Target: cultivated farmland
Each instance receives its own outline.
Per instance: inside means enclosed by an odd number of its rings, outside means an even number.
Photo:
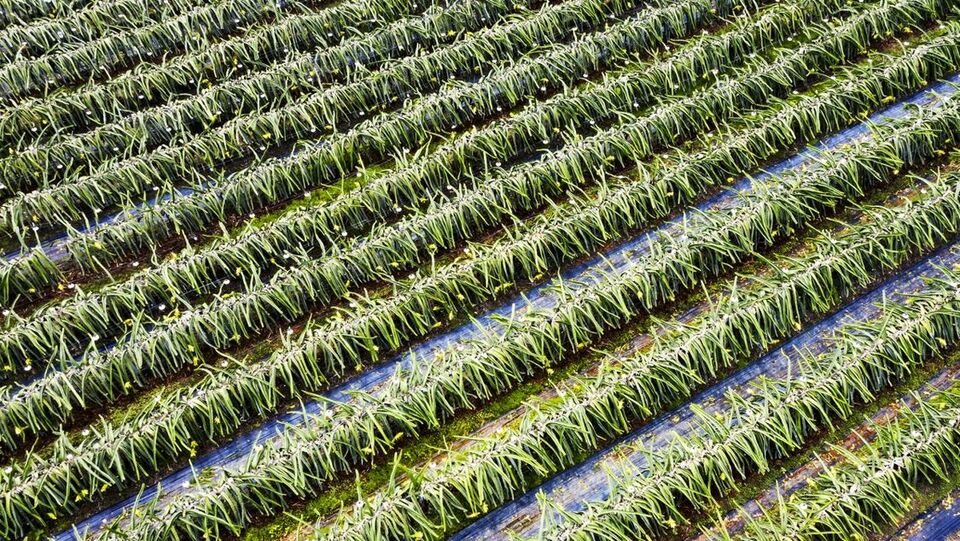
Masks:
[[[960,56],[960,0],[0,0],[0,504],[0,539],[115,540],[635,540],[942,539],[960,532]]]

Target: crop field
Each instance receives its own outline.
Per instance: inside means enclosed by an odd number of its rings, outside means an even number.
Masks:
[[[960,536],[960,0],[0,0],[0,540],[460,540],[939,540]]]

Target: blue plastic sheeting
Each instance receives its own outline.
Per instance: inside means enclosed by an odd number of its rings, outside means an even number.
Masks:
[[[758,496],[727,514],[723,521],[724,527],[730,535],[738,534],[744,527],[744,518],[757,519],[763,510],[775,506],[780,498],[788,499],[793,494],[806,488],[811,480],[820,476],[826,467],[832,468],[845,461],[845,456],[833,453],[819,453],[813,459],[779,477],[777,481],[763,490]],[[914,410],[922,402],[929,401],[948,389],[956,387],[960,382],[960,364],[956,364],[943,369],[913,392],[882,408],[872,415],[870,419],[849,432],[843,441],[829,443],[842,446],[854,451],[861,449],[865,443],[873,441],[876,435],[873,427],[889,424],[900,412],[906,409]],[[723,540],[720,527],[716,526],[712,529],[694,537],[690,541]]]
[[[503,320],[532,308],[544,309],[555,305],[559,298],[555,286],[562,281],[566,290],[574,290],[599,281],[605,276],[631,267],[649,248],[649,244],[661,235],[671,233],[684,221],[696,220],[699,211],[715,208],[728,208],[736,205],[738,192],[751,189],[752,183],[815,159],[820,152],[869,135],[869,123],[882,123],[909,115],[910,105],[936,107],[941,101],[940,97],[949,95],[958,90],[951,84],[940,82],[870,117],[868,121],[844,130],[817,145],[778,163],[756,177],[745,177],[729,188],[654,230],[642,234],[588,261],[562,273],[560,278],[516,296],[497,308],[477,318],[473,323],[460,326],[421,343],[402,354],[371,368],[323,395],[326,400],[312,400],[299,409],[265,422],[259,427],[238,437],[165,478],[159,483],[146,488],[139,496],[127,499],[75,524],[77,532],[94,531],[138,502],[142,505],[160,495],[161,500],[189,489],[189,485],[196,474],[207,468],[234,469],[243,466],[252,447],[273,439],[289,426],[303,424],[306,414],[316,414],[332,406],[329,401],[350,402],[352,391],[360,390],[376,394],[376,389],[399,369],[409,368],[414,358],[420,363],[427,362],[439,351],[452,348],[491,332],[503,332]],[[75,539],[71,530],[56,536],[61,540]],[[960,83],[960,74],[948,80]]]
[[[960,538],[960,490],[956,490],[921,514],[909,523],[887,538],[888,540],[909,541],[932,541],[955,540]]]
[[[909,269],[905,270],[772,352],[697,395],[683,406],[665,414],[605,448],[577,466],[559,474],[542,485],[487,515],[459,533],[453,539],[487,540],[508,538],[508,530],[523,536],[534,535],[539,530],[540,510],[536,495],[541,492],[570,512],[583,511],[587,502],[605,500],[609,494],[608,472],[615,476],[630,475],[646,469],[648,454],[643,451],[662,447],[678,436],[698,434],[698,421],[690,405],[697,405],[710,415],[729,411],[731,406],[725,397],[728,393],[742,393],[759,378],[783,379],[789,375],[789,369],[806,354],[816,354],[829,350],[835,332],[846,323],[870,320],[880,314],[876,304],[884,298],[893,300],[924,288],[924,277],[940,276],[940,268],[960,263],[960,242],[954,242]],[[629,464],[637,470],[624,469],[623,464]]]

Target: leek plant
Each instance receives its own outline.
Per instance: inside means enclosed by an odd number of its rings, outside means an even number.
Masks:
[[[37,19],[68,16],[75,11],[86,7],[94,0],[55,0],[51,1],[45,0],[3,0],[0,4],[0,26],[5,27],[21,24],[27,24]]]
[[[247,70],[207,88],[192,97],[150,110],[142,100],[131,108],[118,107],[80,115],[54,98],[21,105],[0,115],[0,140],[15,145],[22,151],[27,142],[32,148],[43,142],[45,147],[71,140],[67,135],[107,126],[114,130],[124,126],[131,133],[145,133],[154,147],[173,138],[173,133],[192,133],[217,126],[237,116],[290,104],[294,98],[317,90],[325,83],[346,81],[382,64],[388,60],[410,55],[422,48],[427,49],[454,41],[460,32],[475,31],[481,24],[491,24],[506,14],[523,8],[522,3],[509,6],[487,0],[458,3],[443,9],[431,4],[419,14],[389,22],[390,17],[377,18],[384,25],[366,34],[350,37],[336,46],[311,49],[268,63],[252,63]],[[98,149],[113,146],[100,133]],[[118,138],[118,145],[138,139],[131,135],[126,142]],[[117,138],[124,135],[107,131],[107,136]],[[139,111],[135,119],[126,118]],[[88,161],[100,159],[94,155]]]
[[[686,90],[709,70],[734,61],[753,49],[749,42],[768,36],[772,43],[786,34],[774,34],[776,28],[790,29],[803,24],[805,17],[793,15],[794,8],[810,15],[821,10],[817,2],[804,2],[799,5],[784,4],[786,14],[776,7],[757,20],[751,19],[736,31],[725,32],[720,39],[709,36],[699,38],[675,56],[589,87],[580,92],[562,96],[521,112],[488,128],[469,133],[423,157],[413,159],[395,171],[380,177],[336,199],[328,206],[301,209],[287,214],[277,220],[201,251],[185,254],[173,262],[161,265],[129,284],[122,285],[104,292],[122,297],[123,314],[132,310],[127,299],[139,290],[138,298],[151,298],[141,289],[145,281],[151,288],[181,292],[200,288],[200,284],[234,274],[239,269],[246,275],[267,273],[269,265],[288,260],[297,246],[313,252],[327,245],[342,244],[343,234],[350,236],[363,232],[367,223],[388,220],[406,207],[422,202],[424,194],[441,192],[447,185],[454,186],[472,171],[464,163],[482,161],[486,158],[506,162],[537,148],[539,136],[546,143],[554,141],[566,119],[586,126],[592,118],[606,119],[610,113],[592,105],[609,103],[614,110],[649,104],[661,89]],[[955,65],[950,52],[943,48],[946,40],[938,40],[931,50],[945,56],[940,61],[923,50],[910,52],[921,71],[915,74],[914,80],[936,78]],[[62,334],[64,328],[56,326],[59,321],[87,320],[108,321],[110,316],[99,310],[95,316],[70,315],[83,306],[72,308],[60,304],[55,318],[42,318],[52,334]],[[893,87],[862,95],[867,86],[854,86],[846,92],[857,92],[858,98],[849,100],[847,108],[866,104],[879,105],[880,97],[901,92],[900,77],[891,76]],[[21,329],[25,332],[37,326],[21,324]],[[509,141],[509,145],[497,145],[501,141]]]
[[[124,345],[107,354],[90,353],[82,362],[55,371],[23,388],[10,389],[0,425],[7,445],[15,445],[36,430],[53,430],[73,412],[72,402],[89,405],[125,394],[154,377],[176,371],[182,365],[196,361],[201,347],[225,347],[269,325],[298,316],[306,307],[345,295],[351,284],[375,278],[392,261],[377,257],[387,253],[392,260],[404,259],[396,250],[384,251],[386,247],[404,245],[404,238],[418,236],[422,243],[452,244],[443,227],[450,209],[435,209],[434,228],[422,216],[403,222],[386,237],[383,233],[327,260],[320,260],[278,277],[267,286],[224,299],[157,324],[149,334],[132,336]],[[515,237],[522,240],[496,248],[487,258],[476,252],[470,262],[418,283],[408,294],[411,300],[400,302],[396,299],[375,303],[370,312],[380,315],[347,333],[343,328],[337,335],[372,337],[386,349],[397,349],[405,340],[428,332],[437,320],[428,306],[444,307],[440,314],[487,300],[505,285],[536,276],[611,239],[634,224],[661,215],[673,206],[639,206],[634,202],[647,187],[635,191],[620,186],[598,202],[578,201],[582,209],[564,212],[562,218],[521,229]],[[770,132],[782,135],[782,146],[792,143],[807,117],[796,117],[796,111],[817,112],[810,97],[810,103],[800,102],[758,122],[763,129],[750,135],[757,141],[767,140]],[[955,48],[956,41],[949,34],[914,50],[924,56],[906,55],[895,64],[875,63],[873,79],[910,82],[918,78],[889,69],[898,65],[912,70],[924,64],[917,58],[944,58],[936,43]],[[833,126],[843,125],[857,114],[843,106],[844,100],[858,100],[858,95],[875,90],[866,74],[856,70],[845,77],[849,83],[832,90],[836,105],[851,116],[830,121]],[[478,212],[502,212],[498,205],[484,207],[488,192],[483,190],[457,201],[473,205],[474,210],[461,212],[480,225],[498,220],[490,217],[477,220]],[[663,180],[664,186],[682,186],[692,174],[689,166],[673,169],[673,180]],[[720,145],[715,152],[727,159],[750,150],[737,150],[737,146]],[[565,231],[580,231],[581,246],[570,246],[562,240]],[[375,330],[390,327],[389,319],[399,322],[406,331],[382,335]],[[595,214],[609,204],[611,209],[632,208],[628,215]],[[533,262],[522,256],[514,263],[506,263],[506,254],[540,254]],[[393,305],[412,311],[408,316],[395,316]],[[80,337],[102,331],[79,326]],[[342,357],[362,346],[354,344],[333,357]],[[325,371],[343,372],[343,363],[325,367]],[[472,225],[465,222],[451,229],[466,232]],[[698,168],[710,163],[701,154],[697,160]],[[510,200],[509,190],[492,199]],[[819,109],[831,103],[818,96]],[[327,335],[323,338],[335,344],[343,341]],[[53,312],[53,319],[63,319],[63,313]],[[685,192],[697,192],[687,183]],[[421,321],[411,329],[409,321]],[[742,146],[742,137],[734,142]]]
[[[601,56],[576,54],[572,51],[593,51],[578,43],[548,51],[493,73],[474,84],[453,86],[440,93],[417,101],[396,114],[379,116],[361,123],[354,128],[303,148],[287,160],[270,160],[187,195],[153,206],[135,218],[123,217],[88,234],[73,235],[67,246],[73,259],[84,268],[96,268],[151,248],[159,241],[174,235],[191,234],[229,216],[253,212],[266,205],[282,202],[311,188],[330,184],[363,163],[371,163],[391,152],[427,143],[435,133],[448,133],[472,122],[493,116],[507,109],[581,78],[583,73],[597,70],[608,56],[656,48],[701,17],[716,17],[711,9],[723,14],[741,2],[720,0],[726,6],[722,11],[706,0],[687,0],[670,6],[643,12],[633,23],[616,26],[618,41],[604,43]]]
[[[45,95],[61,88],[94,79],[105,79],[114,73],[131,68],[142,62],[153,62],[166,55],[199,49],[243,30],[247,26],[273,20],[286,11],[300,13],[302,4],[260,0],[220,0],[207,5],[199,5],[175,17],[148,25],[108,35],[75,48],[35,58],[19,58],[0,67],[0,100],[16,103],[24,98],[36,95]]]
[[[732,281],[720,296],[711,299],[709,308],[690,322],[659,323],[649,349],[605,357],[591,376],[576,376],[558,386],[559,399],[552,397],[528,403],[523,414],[490,436],[456,450],[448,450],[442,459],[396,482],[340,514],[330,525],[317,524],[318,537],[342,539],[368,539],[376,532],[389,532],[395,537],[413,536],[415,532],[444,532],[530,489],[528,480],[558,473],[605,441],[629,432],[637,421],[662,413],[668,405],[689,397],[697,388],[734,368],[739,360],[748,359],[797,332],[810,317],[833,309],[848,296],[875,282],[879,273],[898,268],[913,257],[941,245],[960,232],[960,174],[950,173],[929,183],[917,178],[925,190],[915,201],[896,208],[874,207],[864,209],[863,221],[839,233],[821,232],[809,250],[801,257],[784,256],[769,269]]]
[[[40,267],[43,264],[49,264],[49,262],[42,252],[38,251],[32,251],[26,256],[11,262],[1,269],[4,274],[15,277],[22,275],[30,276],[29,271],[34,268]],[[12,286],[10,292],[6,300],[9,300],[20,294],[26,294],[25,290],[14,291]],[[10,279],[12,285],[17,283]],[[20,279],[19,282],[26,282],[26,280]],[[0,273],[0,280],[4,276]],[[36,343],[36,341],[31,341],[28,343]],[[36,289],[31,284],[30,288]],[[36,277],[37,281],[42,278]]]
[[[956,469],[955,457],[960,453],[960,388],[955,386],[927,401],[917,398],[917,407],[899,410],[894,422],[875,428],[876,435],[855,453],[838,446],[830,449],[842,457],[842,462],[810,481],[809,486],[795,494],[788,500],[781,499],[776,507],[759,519],[748,522],[747,531],[739,538],[752,540],[853,538],[893,522],[909,511],[919,484],[947,480]]]
[[[127,338],[127,343],[106,355],[92,354],[80,364],[75,364],[32,382],[27,388],[16,388],[3,417],[7,442],[21,441],[38,429],[52,430],[72,414],[74,400],[87,406],[128,393],[152,377],[172,372],[185,363],[196,361],[201,344],[211,347],[225,347],[236,342],[234,337],[245,337],[268,324],[289,320],[301,314],[305,306],[330,300],[346,293],[346,283],[368,280],[378,274],[369,262],[359,267],[350,261],[366,251],[376,256],[377,245],[387,245],[394,241],[381,241],[377,243],[367,243],[330,261],[305,267],[284,276],[264,288],[255,288],[247,295],[235,296],[180,315],[162,323],[145,336],[138,335]],[[103,339],[107,330],[101,324],[131,313],[129,304],[125,301],[123,309],[106,303],[111,297],[95,295],[78,297],[83,305],[93,309],[95,313],[85,311],[75,319],[81,324],[68,330],[81,343],[84,337],[98,335]],[[61,309],[55,309],[32,321],[33,325],[19,324],[16,333],[4,336],[9,343],[38,343],[37,337],[25,339],[31,328],[61,335],[59,354],[69,353],[76,341],[62,341],[64,326],[56,327],[73,317]],[[409,223],[399,229],[401,235],[415,231]],[[417,218],[411,225],[423,228],[423,219]],[[99,325],[91,329],[89,321]],[[161,275],[169,278],[169,271]],[[147,297],[136,297],[141,302]],[[22,356],[25,351],[14,351]]]
[[[249,212],[277,201],[281,201],[312,187],[339,177],[346,171],[386,150],[408,147],[426,142],[432,132],[449,130],[479,116],[480,110],[496,109],[497,97],[510,96],[518,97],[537,92],[545,78],[549,81],[567,69],[578,74],[583,71],[581,66],[558,66],[555,57],[545,54],[530,61],[540,66],[534,80],[527,79],[533,70],[509,70],[503,73],[506,83],[491,86],[475,84],[437,100],[425,100],[399,114],[371,120],[312,149],[306,149],[289,160],[266,164],[230,178],[211,189],[203,190],[155,206],[134,218],[122,219],[87,234],[73,236],[67,246],[74,258],[84,268],[97,268],[131,254],[148,250],[160,240],[175,234],[191,234],[200,226],[222,219],[226,216]],[[680,25],[706,9],[695,5],[679,4],[667,8],[673,15],[669,22],[670,26]],[[931,1],[920,10],[924,13],[936,13],[941,6]],[[903,19],[923,20],[928,17],[919,13],[903,13]],[[903,3],[892,1],[885,11],[896,11]],[[464,110],[462,104],[473,102],[474,109]],[[523,81],[514,76],[524,74]],[[516,67],[529,65],[525,62]]]
[[[141,153],[190,133],[186,125],[215,114],[221,105],[197,104],[187,101],[139,112],[117,123],[66,139],[55,144],[20,153],[0,161],[0,171],[10,190],[28,190],[38,182],[53,185],[67,184],[65,204],[88,200],[92,187],[117,186],[117,195],[103,204],[117,203],[119,197],[132,191],[122,189],[130,184],[142,190],[155,182],[158,188],[168,191],[197,170],[203,171],[283,144],[327,134],[385,110],[393,109],[414,96],[434,91],[447,80],[482,75],[495,65],[517,60],[534,48],[568,38],[579,29],[588,31],[607,21],[607,17],[622,17],[634,2],[603,3],[596,0],[570,0],[501,24],[479,19],[459,30],[470,31],[488,24],[493,25],[445,47],[389,63],[368,77],[309,93],[286,106],[240,116],[217,129],[204,132],[201,136],[145,156]],[[78,180],[79,175],[108,159],[138,156],[133,162]],[[46,191],[25,196],[36,197],[48,205],[55,202]]]
[[[171,0],[160,3],[141,0],[123,0],[114,2],[99,3],[57,18],[39,21],[29,24],[15,25],[0,30],[0,61],[9,62],[18,57],[36,57],[56,51],[66,47],[98,39],[110,33],[134,28],[157,22],[162,18],[175,16],[198,5],[197,0]]]
[[[504,334],[492,333],[396,372],[372,394],[361,394],[298,427],[288,428],[276,443],[255,449],[244,466],[229,475],[197,480],[187,492],[170,497],[161,509],[138,509],[116,525],[128,535],[162,539],[180,536],[190,537],[239,531],[254,513],[269,513],[289,498],[305,497],[333,475],[391,449],[403,435],[437,425],[454,412],[473,406],[515,385],[531,371],[556,362],[642,311],[675,297],[677,291],[722,270],[771,239],[819,215],[821,211],[888,177],[893,171],[929,156],[960,128],[960,99],[947,99],[941,106],[885,128],[874,138],[822,157],[823,166],[759,184],[755,192],[741,194],[742,204],[706,212],[684,223],[674,238],[662,237],[638,263],[572,292],[558,285],[557,302],[546,309],[530,308],[504,325]],[[75,446],[64,443],[45,466],[38,461],[16,466],[7,486],[13,487],[7,509],[34,510],[45,492],[61,503],[87,486],[116,483],[119,478],[141,470],[201,430],[214,433],[243,416],[239,409],[255,405],[258,411],[279,397],[281,386],[294,386],[313,369],[332,341],[314,331],[302,338],[314,351],[287,347],[263,363],[221,371],[199,387],[158,403],[154,409],[123,427],[103,427],[100,437]],[[92,463],[109,464],[115,473],[87,470]],[[30,494],[30,505],[12,503],[23,494]],[[22,517],[4,523],[21,525]],[[78,474],[86,470],[89,476],[83,481]]]
[[[925,27],[954,6],[953,0],[884,0],[848,9],[846,0],[788,0],[760,9],[765,0],[600,1],[428,0],[428,4],[351,0],[323,10],[282,2],[238,17],[257,0],[220,0],[200,8],[175,1],[190,13],[104,38],[0,67],[0,93],[23,66],[75,66],[55,80],[37,72],[50,97],[7,96],[16,107],[0,114],[0,139],[29,131],[0,164],[2,198],[19,189],[43,188],[0,203],[0,221],[25,244],[23,255],[0,263],[0,302],[12,304],[79,287],[67,281],[154,252],[150,268],[94,293],[79,292],[23,318],[8,311],[0,335],[0,378],[18,381],[0,389],[0,443],[14,452],[0,470],[0,537],[18,537],[116,498],[253,425],[512,291],[635,232],[797,144],[849,123],[960,66],[960,27],[951,24],[890,56],[867,49]],[[172,539],[236,535],[257,516],[272,514],[429,431],[603,340],[608,333],[662,306],[914,166],[939,155],[960,136],[960,95],[950,95],[838,148],[816,154],[808,165],[728,191],[705,211],[690,210],[606,272],[600,264],[573,286],[560,280],[542,290],[546,296],[455,345],[400,365],[375,386],[342,402],[326,403],[240,460],[220,460],[145,506],[135,505],[108,527],[107,538]],[[438,537],[524,490],[532,476],[548,475],[750,356],[799,331],[804,322],[913,256],[947,241],[960,228],[960,175],[949,172],[904,207],[865,209],[866,222],[823,236],[810,253],[780,259],[774,273],[751,276],[691,325],[665,324],[652,350],[604,360],[600,372],[568,382],[551,402],[538,404],[489,441],[471,442],[425,469],[400,478],[320,532],[340,539]],[[761,434],[702,423],[710,440],[663,451],[659,484],[621,479],[624,494],[567,517],[573,536],[662,534],[642,513],[706,507],[735,480],[710,478],[711,469],[746,464],[740,474],[763,469],[769,459],[796,448],[813,431],[960,337],[960,295],[947,293],[960,279],[949,273],[903,310],[881,306],[895,321],[850,328],[838,356],[803,360],[799,378],[762,384],[780,404],[767,408],[732,397],[737,415]],[[391,159],[398,167],[322,204],[287,214],[263,227],[227,228],[318,187],[342,182],[368,164]],[[116,221],[45,250],[25,248],[43,225],[74,227],[112,208],[128,208]],[[93,19],[141,0],[107,0],[64,21],[8,27],[7,36],[37,34],[39,52],[53,28]],[[178,377],[191,364],[194,376],[74,431],[77,415],[136,395],[165,376]],[[236,361],[224,353],[267,333],[285,333],[273,352]],[[784,98],[865,53],[867,58],[802,96]],[[188,248],[161,263],[157,248],[180,235]],[[197,249],[190,245],[219,221],[224,237]],[[192,25],[209,37],[181,36],[189,45],[168,47],[174,33]],[[161,195],[156,207],[133,210],[135,199]],[[879,370],[901,354],[897,348],[913,349],[894,371]],[[823,523],[797,521],[794,532],[818,531]],[[177,59],[156,64],[149,51],[168,51]],[[291,328],[321,308],[327,309],[298,332]],[[659,150],[698,136],[691,149]],[[825,383],[819,362],[842,377]],[[51,0],[51,9],[72,9],[72,0]],[[674,43],[724,23],[715,34]],[[48,448],[36,449],[47,434],[58,437]],[[250,22],[261,27],[234,40]],[[453,34],[496,24],[476,35]],[[804,417],[817,399],[824,409]],[[435,138],[458,136],[434,149]],[[766,52],[784,40],[792,48]],[[778,440],[777,422],[790,433]]]
[[[877,392],[906,377],[929,357],[942,352],[960,338],[960,275],[946,270],[943,277],[932,279],[921,293],[908,296],[906,305],[899,300],[883,300],[879,318],[844,326],[831,341],[835,344],[827,353],[802,359],[793,370],[800,375],[786,380],[761,379],[748,395],[728,394],[732,411],[718,417],[701,413],[696,435],[676,438],[666,449],[645,450],[648,466],[636,474],[611,477],[612,489],[608,500],[588,504],[583,512],[570,512],[546,499],[540,538],[560,541],[571,539],[625,539],[646,538],[670,531],[670,525],[687,522],[690,507],[701,512],[716,504],[718,496],[734,490],[736,481],[753,472],[768,472],[772,460],[798,450],[810,435],[836,419],[850,416],[856,403],[871,401]]]
[[[24,100],[12,107],[0,112],[0,141],[11,146],[22,140],[35,141],[42,138],[45,129],[51,126],[57,131],[81,130],[117,120],[128,114],[152,105],[164,104],[181,95],[198,93],[201,87],[218,84],[244,73],[248,74],[285,59],[291,54],[313,50],[318,47],[332,47],[330,59],[325,55],[317,56],[318,75],[354,66],[354,60],[365,58],[364,50],[347,47],[347,42],[354,42],[352,31],[372,31],[385,24],[422,13],[429,8],[445,7],[455,12],[474,6],[481,11],[490,6],[502,6],[500,0],[470,0],[449,6],[432,2],[385,3],[366,0],[353,0],[311,14],[300,13],[199,50],[156,63],[143,65],[105,81],[88,83],[68,93],[56,94],[39,99]],[[399,44],[385,44],[385,49],[393,50]],[[312,80],[317,83],[331,82],[322,78]],[[315,70],[305,67],[307,73]]]
[[[42,248],[38,247],[25,252],[13,259],[3,259],[0,263],[0,296],[4,301],[12,303],[23,297],[29,298],[38,296],[38,292],[45,290],[52,284],[58,283],[63,277],[63,273],[59,267],[44,254]],[[3,354],[8,360],[12,357],[17,357],[22,353],[35,350],[36,344],[24,343],[19,353]],[[15,369],[13,365],[4,365],[3,370],[7,372]],[[47,342],[48,347],[54,343]]]
[[[564,48],[564,55],[555,56],[548,52],[539,61],[535,61],[532,65],[522,65],[507,71],[505,79],[507,80],[519,74],[523,75],[524,87],[515,87],[512,92],[504,93],[495,86],[484,90],[493,97],[508,95],[513,96],[514,104],[518,103],[526,92],[531,92],[539,86],[548,84],[552,87],[564,85],[575,80],[580,77],[583,70],[584,63],[590,64],[598,58],[606,58],[610,55],[598,54],[603,51],[592,50],[583,55],[584,43],[580,43],[572,52]],[[141,233],[132,232],[140,236],[150,234],[155,237],[167,236],[172,233],[166,220],[158,221],[148,217],[158,218],[163,210],[147,210],[147,216],[141,216],[141,220],[152,222],[141,226],[136,226]],[[25,273],[29,268],[39,264],[35,259],[45,259],[45,255],[38,251],[33,251],[13,262],[3,271],[9,274],[16,272]],[[243,246],[246,252],[253,250],[263,251],[268,249],[268,242],[276,241],[261,240],[261,236],[257,235],[251,241],[251,236],[247,236],[245,242],[229,242],[233,247],[221,244],[219,248],[227,248],[232,251],[236,251],[236,246]],[[635,29],[638,36],[654,36],[659,35],[654,30],[664,24],[668,19],[659,20],[655,17],[648,25],[642,25]],[[194,230],[199,229],[209,222],[209,208],[200,207],[191,212],[203,213],[198,215],[196,220],[191,220],[189,228]],[[107,244],[116,244],[118,241],[109,241],[103,240],[84,239],[82,243],[90,249],[101,252],[108,248]],[[680,20],[687,20],[682,14],[685,6],[681,6],[677,9],[669,9],[659,17],[678,16]],[[119,231],[135,225],[131,220],[122,225],[116,226],[117,231],[111,234],[114,238],[130,235],[130,231],[123,233]],[[124,243],[128,245],[124,253],[141,243],[134,239],[130,239]],[[183,228],[188,224],[177,217],[174,221],[177,229]],[[278,232],[286,237],[290,228],[277,228]],[[192,202],[191,198],[187,198],[183,201],[179,201],[174,207]],[[570,68],[562,72],[557,71],[561,65],[570,65]],[[494,104],[490,103],[487,114],[494,114]],[[149,231],[158,229],[163,232],[151,234]],[[258,244],[260,248],[250,246],[251,242]],[[309,232],[303,231],[304,236],[313,236]],[[145,247],[149,250],[154,244],[151,240],[150,245]],[[311,171],[309,169],[301,172],[305,175]],[[98,260],[102,259],[104,254],[96,256]],[[80,254],[88,250],[79,248]],[[3,300],[9,302],[13,295]],[[318,239],[313,239],[311,243],[316,244]],[[631,43],[631,39],[626,39],[626,43]],[[22,289],[18,294],[26,294]],[[490,100],[483,100],[479,103],[485,103]],[[497,109],[503,109],[498,104]],[[111,247],[110,252],[116,251]],[[300,241],[307,240],[301,237]],[[260,197],[267,195],[261,193]],[[161,204],[162,209],[166,205]]]
[[[761,60],[745,67],[735,79],[739,85],[722,85],[689,98],[666,101],[657,109],[661,115],[652,115],[585,140],[514,173],[478,183],[483,187],[432,207],[426,215],[415,215],[360,241],[332,257],[319,259],[280,275],[265,287],[250,287],[248,293],[225,298],[197,310],[189,310],[154,327],[146,336],[133,336],[123,345],[104,355],[92,353],[83,360],[31,382],[29,386],[15,391],[0,422],[8,446],[38,430],[53,430],[72,413],[71,403],[92,404],[113,399],[150,380],[197,359],[200,347],[223,348],[279,322],[299,317],[314,305],[345,296],[351,285],[379,279],[386,269],[407,268],[432,246],[453,247],[458,241],[503,220],[511,212],[539,207],[545,196],[535,193],[550,193],[578,185],[570,180],[550,188],[546,179],[562,179],[572,163],[585,170],[607,167],[644,156],[659,143],[657,133],[670,133],[673,138],[703,127],[692,121],[681,127],[670,123],[655,127],[662,116],[670,117],[671,107],[688,107],[692,118],[705,107],[714,110],[715,119],[732,114],[736,109],[720,104],[754,100],[749,94],[759,88],[772,93],[776,84],[786,84],[790,79],[757,67],[768,63]],[[484,258],[474,258],[470,265],[419,283],[410,291],[415,301],[386,301],[413,313],[395,318],[405,332],[378,333],[376,329],[387,328],[385,315],[396,312],[375,303],[378,317],[364,323],[365,330],[355,329],[350,332],[396,350],[404,339],[425,334],[433,325],[428,299],[436,308],[479,303],[501,290],[500,284],[515,283],[518,277],[500,269],[480,268]],[[621,141],[632,140],[637,148],[623,159],[610,160],[611,155],[628,151]],[[548,262],[558,264],[572,255],[566,246]],[[612,226],[611,231],[625,231],[637,217]],[[644,211],[650,218],[669,209],[656,208]],[[585,235],[599,240],[611,236],[599,231]],[[342,373],[344,365],[327,366],[326,371]],[[545,245],[533,250],[524,246],[531,253],[548,253]],[[931,56],[939,50],[935,47],[918,49]],[[580,253],[598,245],[594,241],[582,245]],[[361,346],[350,345],[335,359]],[[904,65],[919,66],[915,59],[902,60]],[[933,42],[954,43],[948,36]],[[465,284],[475,284],[473,291],[463,291]],[[885,69],[885,80],[897,80]],[[569,227],[573,222],[565,218],[560,223]],[[570,213],[575,219],[583,213]],[[792,52],[782,58],[794,58]]]
[[[431,163],[417,163],[415,173],[444,177],[433,182],[439,186],[456,182],[459,176],[454,173],[460,164],[475,162],[483,155],[487,160],[510,160],[522,152],[533,151],[543,141],[548,143],[553,137],[552,123],[577,124],[592,118],[595,122],[609,119],[614,111],[640,107],[666,86],[663,80],[672,80],[671,89],[675,94],[691,86],[710,69],[715,69],[732,59],[739,59],[800,30],[803,26],[822,19],[835,11],[837,2],[825,3],[808,1],[775,4],[759,18],[743,18],[733,30],[717,35],[708,34],[700,37],[680,54],[671,56],[663,62],[656,62],[641,72],[630,71],[597,87],[591,86],[583,93],[549,101],[523,111],[497,126],[474,131],[426,157]],[[39,224],[76,222],[91,214],[92,210],[111,205],[131,192],[122,179],[105,183],[91,179],[18,196],[0,206],[0,227],[18,231]],[[392,196],[392,203],[363,203],[359,210],[393,209],[397,206],[397,196]],[[358,198],[370,199],[372,185],[355,190]],[[590,40],[577,49],[583,55],[597,40]],[[155,187],[155,191],[172,189],[173,182]],[[586,99],[602,93],[608,102]],[[433,162],[443,157],[443,165],[436,171]],[[390,185],[394,179],[381,179],[377,183]],[[216,87],[208,93],[219,95],[222,89]],[[368,222],[368,218],[349,222],[360,224]],[[246,88],[248,81],[240,80],[237,85]],[[642,91],[627,90],[643,84]],[[263,90],[244,90],[245,94]],[[133,190],[143,188],[138,183]]]

